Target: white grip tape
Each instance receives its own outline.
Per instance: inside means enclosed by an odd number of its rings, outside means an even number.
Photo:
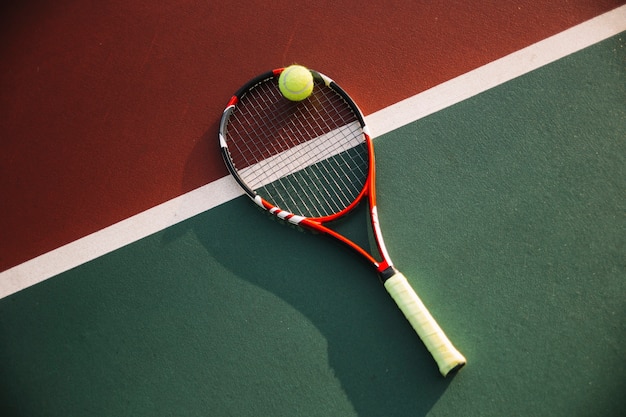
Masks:
[[[397,273],[385,281],[385,287],[413,327],[437,363],[441,374],[445,377],[449,372],[462,366],[466,363],[465,357],[454,347],[410,285],[403,274],[396,272]]]

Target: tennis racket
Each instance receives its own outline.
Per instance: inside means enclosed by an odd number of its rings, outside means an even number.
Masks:
[[[376,202],[374,148],[362,113],[346,92],[327,76],[311,70],[314,80],[313,94],[303,101],[292,102],[282,96],[278,87],[278,78],[283,69],[279,68],[261,75],[251,80],[237,91],[227,104],[222,116],[219,129],[219,141],[224,161],[229,171],[248,196],[259,206],[285,221],[329,236],[346,245],[364,258],[375,268],[386,288],[434,358],[443,377],[463,366],[467,360],[451,343],[410,285],[404,275],[395,269],[385,246],[379,225]],[[368,200],[370,221],[380,260],[346,237],[328,227],[329,223],[346,215],[364,199]]]

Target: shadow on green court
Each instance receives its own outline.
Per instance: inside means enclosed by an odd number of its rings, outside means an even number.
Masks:
[[[374,270],[345,247],[327,238],[273,221],[246,199],[241,198],[192,220],[191,227],[213,259],[218,260],[236,277],[277,296],[307,318],[316,328],[294,332],[319,331],[326,341],[329,365],[359,416],[425,416],[452,379],[442,379],[430,355],[378,280]],[[366,213],[362,204],[350,218],[338,225],[342,232],[355,236],[359,242],[366,242]],[[324,390],[317,380],[302,380],[303,389]],[[278,310],[285,307],[277,304]],[[310,403],[311,411],[316,406]]]

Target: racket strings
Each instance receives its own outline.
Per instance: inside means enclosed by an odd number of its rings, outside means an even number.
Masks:
[[[268,201],[284,210],[309,217],[324,217],[344,210],[357,198],[366,183],[369,159],[361,124],[357,116],[341,95],[321,82],[317,82],[312,95],[306,100],[296,103],[287,101],[279,92],[275,78],[270,78],[254,86],[241,96],[228,121],[225,135],[230,156],[240,178],[252,189]]]
[[[350,202],[354,199],[354,194],[346,191],[354,188],[354,184],[348,183],[349,178],[337,169],[337,164],[327,163],[323,161],[317,164],[315,168],[307,171],[299,171],[283,179],[285,183],[296,183],[315,200],[313,207],[318,207],[326,205],[330,203],[339,201]],[[349,161],[345,153],[339,153],[336,157],[342,159],[342,165],[349,166]],[[333,181],[334,186],[330,187],[320,185],[329,180]],[[340,204],[336,204],[335,206],[329,209],[340,211],[344,206]],[[337,150],[339,146],[330,146],[331,153]],[[359,167],[368,162],[363,158]],[[360,190],[361,183],[357,185],[358,190],[352,190],[356,191]],[[358,135],[360,132],[350,132],[354,135]],[[297,153],[302,154],[301,149]]]

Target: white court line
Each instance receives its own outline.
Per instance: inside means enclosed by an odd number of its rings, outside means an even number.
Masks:
[[[372,132],[373,137],[379,136],[474,96],[499,85],[622,32],[626,30],[626,5],[625,5],[562,32],[446,82],[386,108],[367,117],[367,122]]]
[[[626,9],[625,5],[562,32],[430,89],[370,115],[365,118],[373,137],[377,137],[469,98],[608,38],[626,30]],[[0,273],[0,299],[99,257],[240,196],[243,192],[232,178],[228,176],[173,199],[70,243],[11,268]]]
[[[281,178],[288,174],[305,168],[323,160],[339,154],[364,142],[362,135],[359,135],[361,131],[361,127],[359,123],[355,121],[320,136],[256,163],[239,171],[240,176],[251,190],[256,190],[261,187]],[[338,140],[334,148],[327,152],[321,152],[317,151],[319,144],[326,142],[330,138],[338,138],[340,135],[349,140]],[[267,167],[276,167],[275,171]],[[355,131],[357,134],[350,133]]]

